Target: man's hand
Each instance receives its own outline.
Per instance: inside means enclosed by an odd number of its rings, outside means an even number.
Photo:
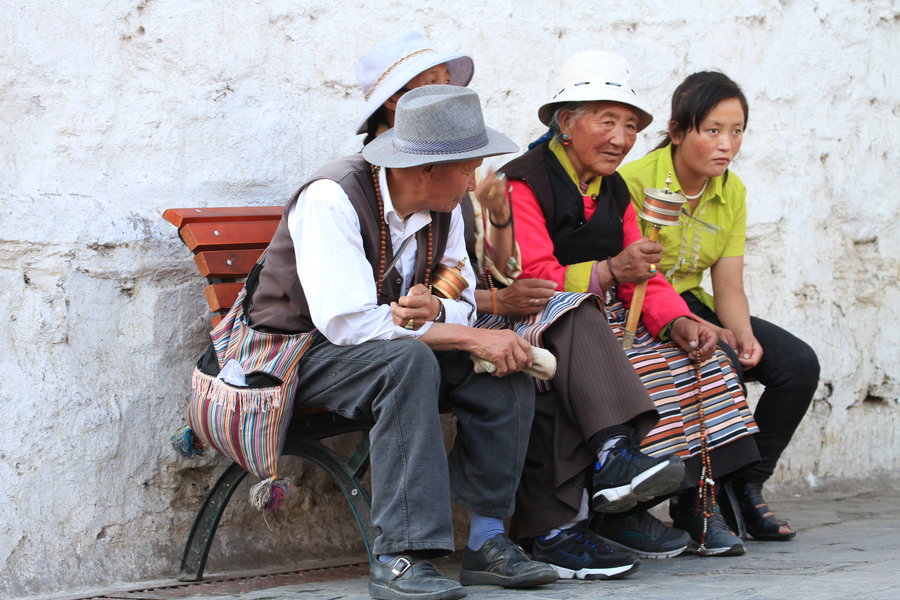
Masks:
[[[655,274],[655,270],[651,272],[651,265],[657,268],[662,257],[663,246],[656,242],[651,242],[647,237],[643,237],[628,246],[612,259],[612,268],[619,283],[637,283],[652,278]]]
[[[539,279],[518,279],[511,286],[497,290],[497,313],[506,316],[520,316],[533,314],[539,312],[548,302],[556,292],[556,285],[554,281]]]
[[[413,330],[420,328],[425,322],[433,320],[439,312],[439,300],[430,293],[429,289],[422,284],[417,284],[408,290],[407,295],[400,297],[398,302],[391,302],[391,312],[394,323],[398,326]]]
[[[669,335],[673,341],[693,358],[702,362],[711,357],[716,347],[717,338],[714,332],[709,326],[697,322],[687,317],[678,317],[670,324]]]
[[[495,365],[496,369],[492,376],[500,377],[519,371],[532,363],[531,345],[523,338],[511,330],[476,329],[472,331],[474,337],[473,344],[468,350],[474,355]]]

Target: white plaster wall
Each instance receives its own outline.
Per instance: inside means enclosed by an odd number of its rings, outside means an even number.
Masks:
[[[351,134],[361,103],[352,72],[357,56],[390,34],[412,27],[424,30],[437,48],[467,50],[477,62],[472,87],[481,93],[488,123],[523,144],[543,132],[534,115],[556,81],[552,71],[568,55],[587,46],[618,50],[630,59],[657,118],[633,150],[632,159],[651,149],[666,117],[670,93],[686,73],[718,67],[741,82],[751,102],[750,128],[735,168],[749,188],[747,280],[753,311],[789,328],[817,348],[823,374],[814,405],[775,477],[790,482],[872,474],[900,467],[898,437],[898,214],[900,3],[893,1],[592,2],[509,0],[436,3],[208,0],[102,0],[47,2],[0,0],[0,304],[6,308],[0,332],[0,597],[16,597],[109,582],[173,576],[191,518],[223,460],[183,461],[174,457],[165,442],[187,399],[190,367],[204,344],[204,300],[188,254],[160,213],[176,206],[279,204],[325,160],[359,148]],[[293,471],[307,480],[284,514],[265,519],[236,502],[229,509],[209,567],[219,571],[361,550],[334,489],[313,469],[297,465]]]

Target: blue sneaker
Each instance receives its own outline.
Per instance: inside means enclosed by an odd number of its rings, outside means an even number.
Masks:
[[[615,513],[627,511],[640,502],[644,502],[673,493],[679,489],[684,476],[684,466],[680,458],[674,455],[656,458],[643,453],[639,449],[630,439],[623,437],[621,441],[610,450],[603,464],[596,463],[591,479],[591,508],[594,512]]]
[[[637,570],[641,561],[632,553],[615,551],[590,529],[585,521],[571,528],[564,530],[552,538],[546,540],[539,538],[534,541],[532,552],[533,559],[549,564],[557,573],[560,579],[578,579],[589,580],[622,578]]]

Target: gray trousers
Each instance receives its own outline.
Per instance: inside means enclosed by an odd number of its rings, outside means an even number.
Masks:
[[[534,407],[534,395],[530,376],[519,373],[500,378],[475,373],[467,352],[433,352],[425,343],[412,339],[367,342],[356,346],[338,346],[323,340],[305,354],[300,366],[297,406],[321,407],[351,419],[375,421],[370,432],[373,524],[381,530],[373,546],[374,554],[394,554],[409,550],[454,551],[450,501],[482,515],[500,518],[511,516],[527,448]],[[438,409],[445,402],[457,417],[457,436],[450,456],[446,455]]]

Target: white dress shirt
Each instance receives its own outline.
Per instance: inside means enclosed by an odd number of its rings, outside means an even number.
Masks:
[[[288,228],[293,239],[298,274],[303,286],[314,326],[331,342],[338,345],[353,345],[368,341],[422,336],[433,323],[427,322],[417,330],[409,330],[394,324],[389,305],[378,305],[376,283],[372,276],[372,267],[365,254],[358,215],[344,190],[334,180],[322,179],[309,184],[302,193],[288,215]],[[464,225],[460,208],[456,207],[453,211],[447,246],[441,262],[453,267],[464,260],[462,272],[469,284],[460,301],[438,299],[443,303],[446,323],[472,325],[475,317],[474,298],[475,277],[467,257],[464,239]],[[428,211],[412,213],[405,221],[394,211],[386,180],[385,169],[379,169],[379,184],[392,247],[399,248],[403,240],[429,224],[432,220]],[[403,279],[401,295],[405,294],[410,285],[414,272],[417,243],[413,236],[395,267]],[[386,264],[393,258],[388,255]]]

